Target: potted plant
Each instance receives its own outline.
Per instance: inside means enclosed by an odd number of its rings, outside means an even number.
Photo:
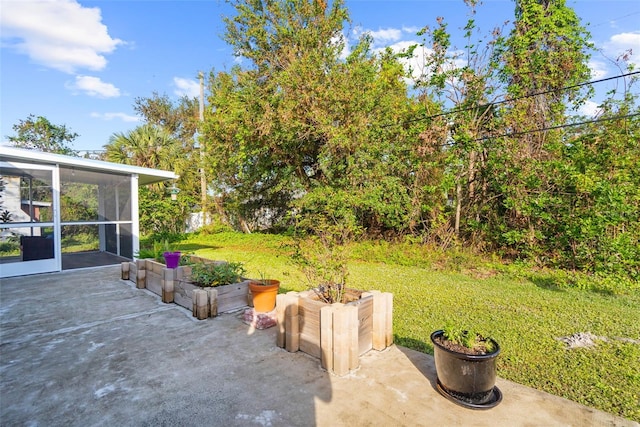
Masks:
[[[499,389],[495,386],[496,374],[496,361],[501,349],[495,340],[475,332],[453,327],[447,328],[433,332],[430,337],[434,347],[434,356],[437,375],[437,389],[444,396],[450,400],[464,407],[475,409],[486,409],[494,407],[502,401],[502,395]]]
[[[296,238],[293,246],[292,259],[306,275],[311,289],[307,292],[279,294],[276,305],[278,327],[277,344],[291,352],[301,351],[320,359],[322,367],[337,375],[344,375],[359,366],[359,356],[372,349],[381,350],[392,344],[392,294],[374,291],[366,292],[347,287],[349,246],[361,230],[348,206],[342,204],[345,195],[321,194],[315,193],[305,195],[309,198],[301,202],[296,230]]]
[[[276,297],[278,293],[280,282],[279,280],[271,279],[266,279],[261,275],[261,280],[253,280],[249,282],[249,287],[251,299],[251,304],[253,305],[255,313],[267,313],[274,310],[276,303]]]

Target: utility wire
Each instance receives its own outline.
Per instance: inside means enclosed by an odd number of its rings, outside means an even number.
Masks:
[[[607,117],[580,122],[570,123],[542,128],[538,129],[533,129],[525,131],[514,132],[506,133],[498,135],[494,135],[486,136],[474,139],[473,141],[479,141],[489,139],[505,137],[521,136],[527,134],[559,129],[570,127],[579,126],[594,123],[596,123],[621,119],[625,119],[637,116],[640,116],[640,113],[635,113],[631,114],[617,116]]]
[[[398,126],[420,121],[427,120],[456,113],[468,111],[480,108],[484,108],[509,102],[557,92],[562,92],[567,90],[612,80],[640,74],[640,71],[634,71],[624,74],[590,81],[568,86],[558,89],[552,89],[540,92],[502,100],[476,106],[461,108],[448,111],[432,115],[407,120],[401,123],[397,123],[382,125],[380,126],[383,128]]]

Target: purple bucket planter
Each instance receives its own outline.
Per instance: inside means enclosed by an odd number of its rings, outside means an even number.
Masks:
[[[178,267],[180,259],[181,253],[180,251],[177,251],[173,252],[164,252],[164,254],[163,254],[167,268],[174,269]]]

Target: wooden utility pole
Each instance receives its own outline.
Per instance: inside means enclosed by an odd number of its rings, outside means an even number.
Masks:
[[[200,168],[201,190],[201,203],[202,219],[203,225],[207,225],[207,185],[205,171],[205,153],[204,139],[199,131],[198,134],[200,153]],[[204,121],[204,79],[203,72],[199,72],[200,93],[199,102],[199,115],[200,127],[202,131],[202,125]]]

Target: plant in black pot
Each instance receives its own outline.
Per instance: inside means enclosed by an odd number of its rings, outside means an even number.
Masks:
[[[448,327],[443,330],[434,331],[431,335],[431,340],[434,346],[434,354],[437,377],[437,389],[444,396],[450,400],[462,406],[474,409],[488,409],[496,406],[502,399],[502,395],[499,389],[495,386],[496,374],[496,363],[500,350],[498,343],[493,339],[474,332],[458,328]]]

